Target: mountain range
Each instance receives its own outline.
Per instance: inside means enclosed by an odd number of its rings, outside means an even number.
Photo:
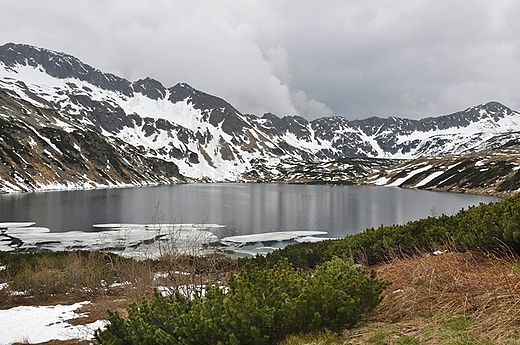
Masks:
[[[321,118],[311,121],[296,115],[280,116],[269,113],[260,116],[242,113],[223,99],[200,91],[184,83],[165,88],[160,81],[149,78],[132,81],[96,69],[67,54],[21,44],[8,43],[0,47],[0,192],[21,192],[52,189],[92,188],[110,186],[152,185],[165,183],[263,181],[356,183],[362,179],[380,184],[391,179],[378,179],[373,175],[399,162],[438,156],[469,154],[500,147],[520,137],[520,113],[495,101],[475,106],[453,114],[417,120],[393,117],[350,120],[340,116]]]

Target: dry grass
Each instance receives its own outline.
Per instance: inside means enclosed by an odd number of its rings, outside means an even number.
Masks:
[[[175,289],[181,286],[191,287],[226,280],[228,272],[235,270],[236,262],[226,258],[210,257],[201,258],[186,256],[169,257],[160,261],[148,261],[134,260],[99,252],[71,252],[64,254],[49,253],[34,258],[22,256],[19,263],[0,262],[8,268],[0,272],[0,283],[7,282],[9,286],[0,290],[0,310],[20,305],[71,303],[87,300],[95,301],[124,300],[128,304],[133,301],[141,301],[143,297],[149,298],[159,286]]]
[[[66,321],[72,325],[87,324],[107,317],[107,310],[116,311],[124,317],[127,312],[126,307],[133,302],[140,302],[143,297],[151,297],[157,287],[168,287],[174,289],[180,286],[187,286],[186,293],[194,291],[193,285],[203,285],[226,279],[228,274],[236,269],[236,261],[228,258],[175,255],[165,252],[161,261],[147,261],[135,260],[100,252],[70,252],[66,253],[44,253],[33,257],[32,254],[4,255],[0,261],[0,266],[7,266],[0,273],[0,283],[8,283],[7,287],[0,290],[0,310],[22,305],[44,305],[71,304],[87,300],[92,302],[83,306],[77,312],[88,316]],[[52,341],[47,344],[87,344],[92,342]]]
[[[342,344],[341,340],[337,336],[333,334],[330,331],[320,332],[320,333],[304,335],[294,335],[287,337],[287,339],[281,342],[280,345],[338,345]]]
[[[93,299],[101,296],[118,295],[121,288],[112,284],[119,282],[131,282],[133,294],[142,297],[144,292],[151,286],[150,282],[153,278],[151,262],[129,260],[98,252],[68,252],[70,253],[56,255],[51,252],[32,259],[28,254],[26,261],[22,257],[22,262],[16,265],[7,264],[7,269],[3,275],[5,280],[9,284],[8,288],[2,290],[1,308],[5,308],[11,305],[18,305],[40,303],[48,303],[60,300],[60,302]]]
[[[371,343],[392,344],[413,343],[428,344],[456,343],[467,344],[520,344],[520,258],[510,255],[501,257],[479,253],[452,253],[448,252],[438,256],[424,255],[394,260],[374,267],[380,277],[393,283],[384,293],[384,300],[370,316],[366,326],[344,333],[348,343],[357,344]],[[385,331],[378,334],[373,329],[380,329]]]

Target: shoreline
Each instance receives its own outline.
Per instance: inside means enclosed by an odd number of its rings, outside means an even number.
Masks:
[[[8,191],[0,190],[0,197],[5,196],[10,196],[34,193],[61,192],[74,191],[81,191],[113,189],[136,188],[141,188],[190,184],[280,184],[307,185],[351,186],[394,187],[408,189],[437,192],[442,192],[463,194],[474,195],[491,196],[503,199],[506,199],[520,192],[519,190],[515,191],[499,192],[492,188],[484,189],[479,188],[455,190],[451,187],[449,190],[438,188],[420,188],[404,186],[399,186],[379,185],[368,183],[353,183],[349,181],[328,181],[324,180],[294,181],[238,181],[215,181],[211,182],[197,181],[191,181],[189,182],[183,181],[168,183],[145,183],[110,185],[88,186],[87,187],[64,185],[56,185],[56,188],[47,186],[41,189],[37,189],[28,191]]]

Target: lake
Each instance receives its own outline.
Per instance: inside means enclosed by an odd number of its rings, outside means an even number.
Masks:
[[[381,225],[401,224],[428,216],[444,214],[451,215],[468,206],[499,200],[493,197],[440,192],[433,192],[389,187],[265,184],[184,184],[168,186],[71,191],[44,192],[21,194],[0,195],[0,222],[35,222],[36,226],[49,228],[51,232],[81,231],[85,232],[96,231],[91,225],[102,223],[206,223],[225,225],[225,235],[241,235],[277,231],[310,230],[326,231],[332,237],[340,237],[359,232],[369,227],[377,227]]]

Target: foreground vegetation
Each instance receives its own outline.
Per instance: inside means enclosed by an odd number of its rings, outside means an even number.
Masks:
[[[478,252],[455,253],[447,246],[448,252],[437,256],[427,253],[418,253],[409,257],[389,257],[385,262],[371,267],[380,279],[393,283],[383,291],[381,303],[352,328],[335,333],[326,331],[304,335],[292,335],[280,344],[286,345],[353,344],[464,344],[508,345],[520,344],[520,259],[514,255],[495,255]],[[50,304],[79,302],[89,298],[92,302],[80,311],[88,313],[88,317],[71,321],[83,324],[107,318],[106,310],[118,311],[121,317],[126,318],[128,305],[134,303],[141,304],[143,295],[152,300],[154,288],[176,283],[165,275],[158,279],[153,278],[165,268],[143,261],[121,260],[121,266],[132,266],[126,272],[135,271],[129,276],[129,283],[91,291],[86,290],[69,293],[57,291],[51,295],[25,295],[11,294],[16,291],[12,286],[0,291],[2,297],[1,308],[26,304]],[[43,256],[51,271],[64,273],[72,267],[76,267],[78,257],[82,257],[85,272],[94,264],[112,266],[109,259],[98,261],[98,255],[103,259],[104,253],[72,253],[5,255],[0,259],[0,264],[18,261],[16,273],[9,268],[0,272],[1,282],[9,280],[11,284],[25,276],[22,272],[30,266],[25,260],[38,262]],[[188,276],[175,276],[180,285],[179,279],[195,280]],[[54,341],[50,344],[68,344],[75,343]],[[237,268],[228,265],[223,271]],[[206,273],[201,269],[199,279]],[[218,279],[226,276],[221,274]]]
[[[306,344],[520,344],[520,229],[520,195],[497,203],[468,208],[452,216],[431,217],[399,226],[380,227],[339,240],[294,245],[265,256],[238,260],[216,257],[165,256],[161,261],[136,261],[105,253],[85,252],[22,254],[0,254],[0,265],[8,268],[0,271],[0,282],[9,282],[9,287],[0,290],[2,306],[48,302],[78,301],[87,298],[95,302],[87,308],[93,318],[106,318],[105,310],[109,308],[111,325],[106,331],[98,333],[100,343],[172,343],[172,339],[183,339],[184,343],[200,343],[205,339],[215,343],[267,344],[282,341],[285,345]],[[173,297],[161,297],[154,289],[167,286]],[[200,298],[200,287],[208,284],[206,296]],[[175,292],[181,290],[197,298],[188,299]],[[17,291],[24,291],[25,295],[13,294]],[[434,250],[441,255],[431,255]]]
[[[350,338],[350,344],[397,344],[520,344],[520,262],[518,256],[484,254],[480,252],[457,253],[452,251],[438,256],[426,255],[395,259],[384,265],[378,265],[377,270],[380,276],[393,282],[391,288],[386,291],[384,300],[378,308],[366,321],[374,327],[370,330],[364,327],[345,333],[345,337]]]
[[[256,270],[246,270],[238,276],[231,276],[225,287],[207,285],[204,296],[198,294],[190,298],[175,292],[172,298],[164,297],[157,293],[152,300],[130,305],[127,318],[122,318],[116,313],[110,313],[109,318],[110,323],[106,330],[97,333],[96,339],[103,344],[272,344],[284,339],[287,335],[329,329],[337,332],[346,327],[354,325],[380,302],[380,295],[387,283],[376,278],[375,274],[367,275],[364,269],[353,267],[352,263],[336,258],[319,267],[313,273],[295,269],[282,261],[272,269]]]

